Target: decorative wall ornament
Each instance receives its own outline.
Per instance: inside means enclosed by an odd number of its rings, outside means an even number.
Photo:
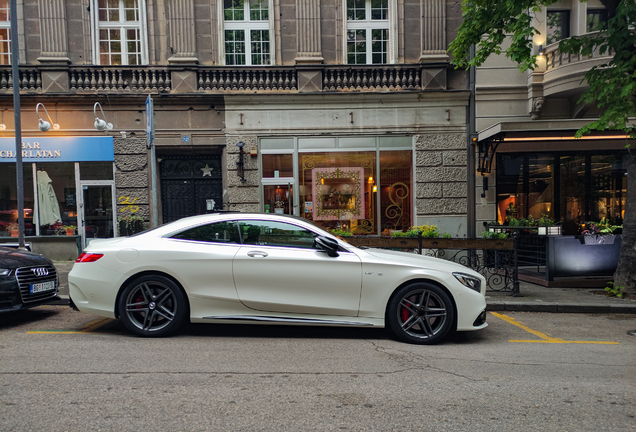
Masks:
[[[341,168],[312,168],[313,200],[314,220],[339,220],[364,219],[364,193],[363,189],[364,179],[364,169],[360,167],[345,167]]]
[[[545,99],[544,97],[534,97],[532,100],[532,105],[531,116],[532,120],[537,120],[539,119],[544,107]]]

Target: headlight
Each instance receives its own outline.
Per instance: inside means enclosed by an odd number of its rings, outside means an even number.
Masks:
[[[11,271],[11,269],[4,269],[0,268],[0,276],[6,276],[10,275]]]
[[[453,273],[453,276],[461,283],[465,286],[476,291],[477,292],[481,293],[481,280],[473,276],[467,274],[461,273]]]

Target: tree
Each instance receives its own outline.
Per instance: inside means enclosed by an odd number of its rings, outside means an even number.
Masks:
[[[593,131],[616,130],[629,134],[631,139],[636,139],[636,31],[636,0],[600,0],[607,12],[607,21],[601,24],[597,32],[561,40],[559,44],[559,52],[589,54],[597,48],[601,54],[614,53],[609,62],[592,67],[585,75],[586,87],[580,102],[596,105],[603,110],[601,116],[576,132],[578,138]],[[503,53],[518,65],[521,72],[537,68],[537,56],[533,54],[533,36],[540,34],[533,24],[534,14],[558,0],[463,0],[463,23],[459,26],[457,38],[450,44],[449,50],[457,67],[480,66],[490,55]],[[624,286],[627,293],[636,294],[636,151],[627,144],[626,149],[628,156],[628,187],[623,225],[622,243],[618,267],[614,275],[614,286]],[[502,45],[507,41],[510,47],[504,49]],[[471,48],[474,44],[475,50],[471,57]]]

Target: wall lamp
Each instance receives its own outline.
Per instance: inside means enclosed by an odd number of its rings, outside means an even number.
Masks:
[[[543,49],[543,45],[541,45],[543,44],[539,45],[538,50],[538,54],[539,56],[543,56],[544,52]]]
[[[242,183],[243,183],[247,180],[245,180],[244,171],[243,148],[246,144],[243,142],[239,142],[235,145],[239,148],[239,154],[238,159],[236,163],[237,167],[237,174],[240,178]]]
[[[95,120],[94,126],[97,130],[101,131],[106,130],[112,130],[113,128],[113,124],[106,121],[106,118],[104,112],[100,103],[96,102],[94,106],[94,110]],[[98,106],[104,119],[99,118],[96,111]]]
[[[54,130],[58,130],[60,129],[60,125],[56,123],[53,123],[53,122],[46,108],[43,103],[38,103],[36,106],[36,113],[39,119],[39,126],[40,131],[45,132],[49,130],[50,130],[52,124],[53,124],[53,128]],[[41,105],[44,109],[49,120],[50,121],[46,121],[41,118],[39,114],[39,108]]]

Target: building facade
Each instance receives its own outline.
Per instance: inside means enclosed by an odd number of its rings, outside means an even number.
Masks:
[[[599,117],[597,107],[578,101],[585,88],[584,75],[591,67],[607,62],[609,57],[596,52],[589,56],[563,54],[558,51],[558,42],[563,39],[597,32],[600,24],[608,18],[601,1],[561,0],[535,15],[534,24],[540,33],[534,36],[535,53],[539,55],[537,69],[528,73],[521,73],[513,63],[501,56],[494,56],[476,70],[476,123],[478,134],[478,164],[476,186],[476,208],[477,232],[484,231],[486,224],[494,221],[504,223],[511,218],[521,219],[529,217],[537,219],[543,215],[563,223],[563,234],[578,234],[583,224],[606,217],[614,224],[620,225],[624,216],[627,182],[625,145],[634,142],[623,134],[610,132],[593,134],[574,140],[575,131]]]
[[[236,210],[292,214],[310,219],[322,226],[372,234],[428,223],[456,236],[466,235],[467,197],[466,109],[469,98],[465,72],[452,68],[445,50],[462,18],[459,3],[441,0],[179,0],[164,2],[145,0],[17,0],[18,35],[10,34],[9,1],[0,1],[0,131],[0,202],[5,240],[17,215],[15,176],[13,90],[10,51],[15,42],[19,51],[19,78],[23,143],[26,237],[32,239],[55,236],[61,226],[75,226],[82,246],[93,238],[118,236],[140,219],[147,228],[155,217],[159,223],[214,210]],[[146,107],[148,96],[153,99],[155,132],[152,152],[148,147]],[[107,151],[85,152],[99,136]],[[114,125],[112,129],[95,130],[96,117]],[[51,201],[60,209],[51,216],[45,212]],[[54,125],[43,133],[39,119]],[[75,141],[75,147],[61,147]]]

